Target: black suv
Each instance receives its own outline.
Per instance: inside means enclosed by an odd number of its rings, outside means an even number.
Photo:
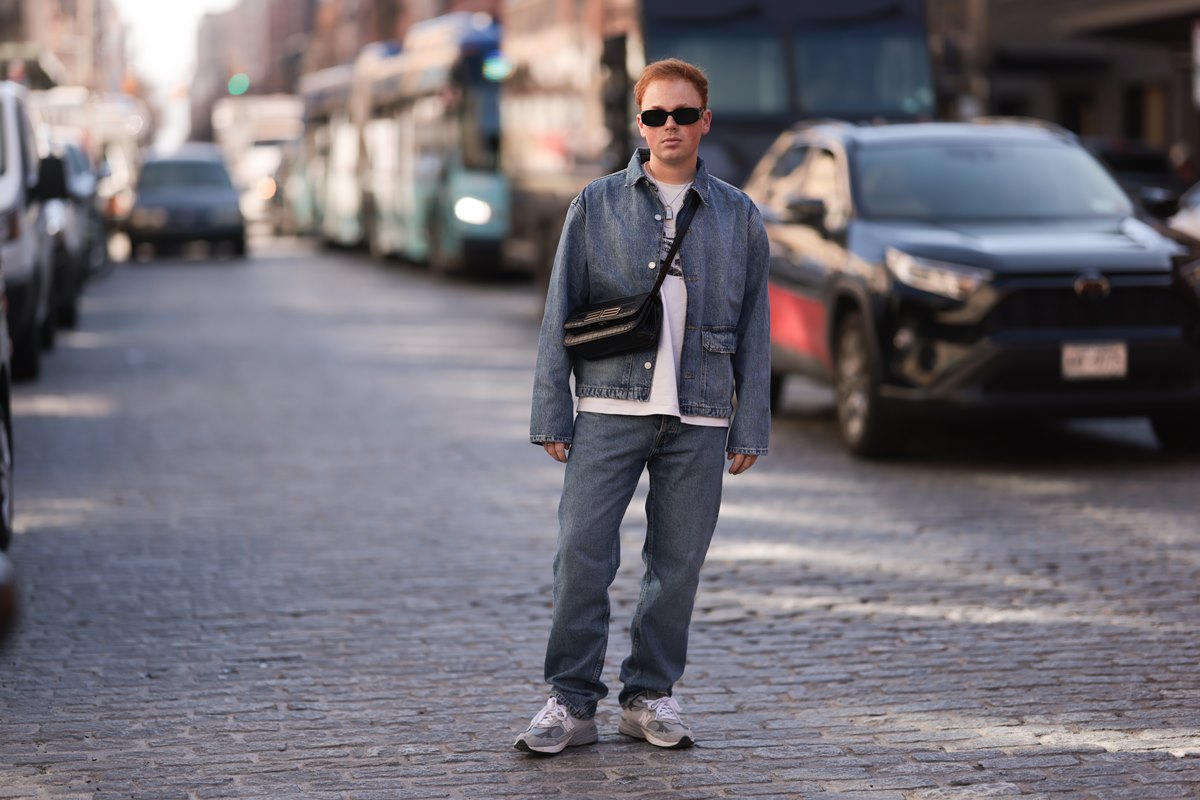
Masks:
[[[1149,416],[1164,448],[1196,449],[1200,437],[1200,261],[1195,242],[1137,218],[1129,198],[1072,134],[1051,126],[1010,119],[970,122],[862,126],[835,122],[804,125],[782,135],[757,166],[745,189],[763,211],[771,246],[771,315],[774,400],[787,373],[799,372],[834,385],[840,431],[850,450],[861,455],[883,455],[903,444],[903,412],[977,410],[1058,416]]]

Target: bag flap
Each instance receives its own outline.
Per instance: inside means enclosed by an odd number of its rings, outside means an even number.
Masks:
[[[648,293],[619,298],[588,306],[571,314],[564,323],[564,330],[568,331],[588,326],[618,324],[638,315],[640,310],[649,297]]]

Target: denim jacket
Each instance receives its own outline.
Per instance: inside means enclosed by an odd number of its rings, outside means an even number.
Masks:
[[[758,209],[743,192],[709,175],[700,159],[688,202],[700,203],[680,248],[687,289],[687,309],[678,390],[682,415],[731,418],[726,450],[733,453],[766,454],[770,427],[770,372],[767,239]],[[572,441],[574,404],[569,380],[574,372],[576,396],[642,400],[649,399],[656,349],[592,361],[571,356],[562,343],[564,321],[573,310],[589,303],[651,291],[656,277],[663,235],[663,206],[643,168],[650,151],[637,149],[625,170],[591,182],[570,204],[554,261],[540,335],[534,381],[530,439],[535,444]]]

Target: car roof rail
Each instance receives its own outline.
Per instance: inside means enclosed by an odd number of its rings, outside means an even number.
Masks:
[[[1008,125],[1035,128],[1048,132],[1070,141],[1078,141],[1079,135],[1057,123],[1042,119],[1032,117],[1016,116],[998,116],[984,116],[973,118],[969,122],[980,124]]]

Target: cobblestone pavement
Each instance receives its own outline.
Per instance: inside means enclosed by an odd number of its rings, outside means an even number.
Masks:
[[[700,741],[691,751],[665,752],[617,735],[615,700],[601,705],[601,742],[549,759],[518,755],[510,742],[545,698],[541,678],[560,467],[524,441],[538,302],[531,287],[450,281],[352,254],[316,254],[299,243],[264,243],[249,263],[182,261],[128,265],[88,291],[79,330],[64,334],[42,381],[15,391],[19,532],[10,551],[21,583],[23,621],[0,657],[0,799],[371,798],[871,798],[1200,798],[1200,652],[1195,625],[1200,588],[1199,461],[1162,456],[1140,421],[1063,428],[929,433],[913,460],[864,465],[839,449],[824,392],[793,385],[775,428],[772,455],[726,486],[724,511],[699,595],[688,673],[676,691]],[[607,677],[614,682],[637,584],[642,513],[637,502],[627,520]]]

